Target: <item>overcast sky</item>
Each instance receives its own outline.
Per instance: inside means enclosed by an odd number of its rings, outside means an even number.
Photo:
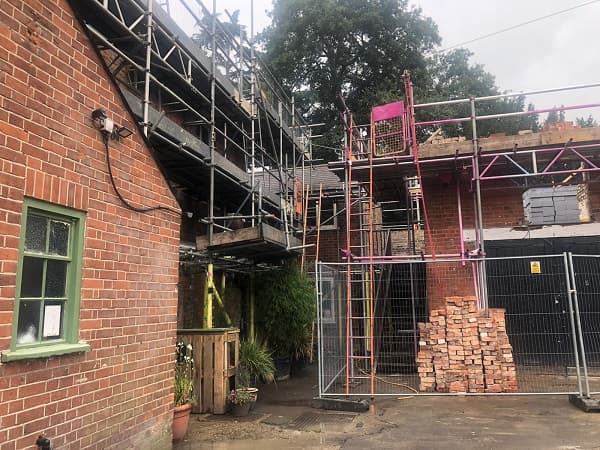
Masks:
[[[473,53],[472,62],[483,64],[486,70],[495,75],[498,87],[504,91],[525,91],[596,82],[600,81],[600,58],[598,52],[600,0],[585,6],[491,37],[466,45]],[[438,24],[443,49],[533,19],[589,2],[591,0],[417,0],[412,3],[422,8],[424,14],[432,18]],[[600,103],[600,87],[581,91],[533,96],[527,99],[540,108],[565,105]],[[239,8],[241,22],[250,28],[251,0],[217,0],[217,10],[221,12],[226,8],[230,13]],[[270,22],[267,13],[271,8],[271,0],[254,0],[254,15],[255,31],[260,31]],[[567,113],[567,118],[591,114],[600,119],[600,108],[590,110]],[[212,8],[212,0],[204,0],[206,7]],[[427,99],[417,99],[421,102]]]

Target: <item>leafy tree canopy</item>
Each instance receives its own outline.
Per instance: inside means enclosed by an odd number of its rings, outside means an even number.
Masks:
[[[560,122],[564,122],[565,120],[565,112],[562,110],[558,111],[553,111],[549,112],[546,119],[544,122],[545,126],[554,124]]]
[[[576,120],[576,125],[582,128],[593,127],[599,126],[598,125],[598,124],[591,114],[586,118],[582,117],[577,117]]]
[[[405,0],[273,0],[272,23],[261,36],[267,59],[276,75],[295,96],[298,106],[305,111],[309,122],[326,124],[318,133],[326,135],[319,143],[326,147],[339,148],[342,134],[339,112],[343,109],[339,96],[343,96],[349,109],[354,111],[357,123],[368,123],[370,108],[375,105],[397,100],[404,96],[402,76],[404,69],[411,72],[417,101],[425,102],[472,96],[493,95],[499,93],[493,76],[484,70],[482,66],[469,64],[470,51],[459,49],[444,53],[434,53],[441,41],[436,24]],[[529,116],[525,118],[502,119],[504,123],[489,121],[483,128],[483,135],[501,129],[511,132],[523,127],[537,128],[537,118]],[[517,98],[483,105],[480,113],[519,111],[525,108],[524,98]],[[440,118],[461,114],[465,104],[429,112]],[[446,135],[471,132],[467,127],[444,127]],[[328,160],[335,159],[335,153],[328,149],[316,155]]]

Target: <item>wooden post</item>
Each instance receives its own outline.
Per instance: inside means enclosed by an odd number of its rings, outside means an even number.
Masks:
[[[228,381],[225,376],[227,372],[225,366],[226,359],[225,354],[227,347],[225,336],[226,335],[223,334],[214,336],[214,363],[213,386],[213,414],[224,414],[226,411],[226,403],[222,399],[227,398],[226,392],[228,390],[226,385]]]
[[[306,243],[307,221],[308,210],[309,192],[309,184],[306,184],[306,190],[305,199],[303,217],[303,232],[302,243],[303,249],[302,247],[301,264],[301,271],[304,271],[304,266],[306,254],[306,249],[305,247]]]
[[[226,279],[226,273],[227,272],[223,271],[221,277],[221,289],[220,296],[222,300],[223,304],[225,304],[225,299]]]
[[[208,312],[207,314],[208,306],[208,276],[206,276],[204,281],[203,292],[203,306],[201,322],[202,322],[202,328],[208,328]]]
[[[232,323],[231,319],[226,309],[225,300],[225,294],[226,278],[224,271],[221,278],[221,295],[214,284],[214,277],[213,282],[211,286],[208,287],[213,294],[213,298],[217,301],[217,303],[221,309],[225,322],[227,327],[231,327]]]

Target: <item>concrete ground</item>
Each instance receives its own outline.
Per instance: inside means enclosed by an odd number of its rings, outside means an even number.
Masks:
[[[544,396],[434,397],[418,396],[376,399],[372,411],[361,413],[338,412],[315,409],[310,406],[312,397],[316,395],[316,380],[313,368],[303,376],[261,387],[258,404],[248,417],[236,418],[231,416],[193,415],[186,439],[175,445],[174,450],[210,450],[341,449],[442,449],[446,450],[481,449],[574,449],[600,449],[600,414],[584,413],[570,404],[566,396]]]

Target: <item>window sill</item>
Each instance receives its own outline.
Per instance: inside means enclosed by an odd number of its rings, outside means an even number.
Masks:
[[[92,347],[87,343],[81,342],[74,344],[68,344],[64,343],[60,344],[34,347],[5,352],[1,356],[1,360],[3,363],[22,360],[41,358],[45,358],[75,353],[79,353],[89,351]]]

